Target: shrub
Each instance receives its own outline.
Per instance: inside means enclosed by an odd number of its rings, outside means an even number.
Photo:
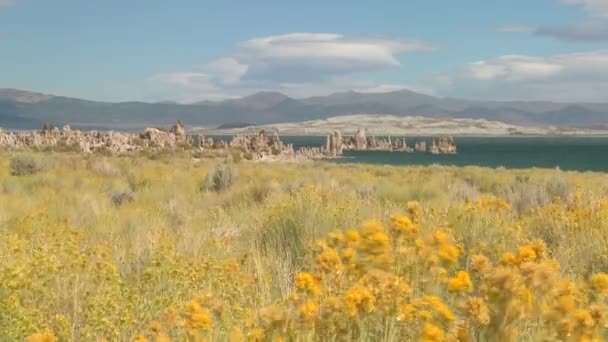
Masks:
[[[225,190],[229,188],[234,182],[236,178],[237,174],[236,170],[230,165],[223,166],[216,166],[205,178],[201,186],[201,191],[206,192],[211,191],[216,192],[220,192]]]
[[[239,163],[242,159],[242,155],[240,150],[236,149],[235,149],[231,151],[231,153],[232,161],[235,163]]]
[[[37,157],[30,155],[17,155],[12,158],[10,162],[10,171],[11,175],[16,176],[32,175],[44,170],[46,166],[43,160]]]
[[[128,203],[133,202],[134,199],[132,194],[125,192],[120,192],[122,193],[117,193],[112,195],[111,198],[112,201],[115,206],[118,207],[122,206],[124,203]]]

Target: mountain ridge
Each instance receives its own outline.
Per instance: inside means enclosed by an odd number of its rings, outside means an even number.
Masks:
[[[244,97],[215,101],[205,101],[189,104],[169,102],[145,102],[137,101],[111,102],[95,101],[8,88],[0,90],[0,127],[21,129],[36,128],[46,121],[56,125],[70,124],[76,127],[104,129],[139,128],[150,125],[166,125],[178,119],[192,126],[216,127],[221,125],[247,122],[256,125],[317,120],[338,116],[358,114],[388,114],[398,116],[420,116],[434,118],[465,118],[495,120],[511,124],[532,126],[605,127],[608,123],[608,103],[564,103],[545,101],[484,101],[438,97],[418,93],[407,89],[381,93],[366,93],[351,91],[334,93],[326,96],[316,96],[304,98],[293,98],[279,92],[269,91],[258,92]]]

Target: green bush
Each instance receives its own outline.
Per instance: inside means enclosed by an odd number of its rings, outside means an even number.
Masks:
[[[42,171],[46,168],[46,163],[41,159],[37,157],[30,155],[17,155],[12,157],[10,161],[10,171],[11,175],[16,176],[32,175]]]
[[[229,188],[234,182],[237,176],[236,169],[229,165],[223,166],[216,166],[205,178],[201,186],[201,191],[206,192],[212,191],[215,192],[220,192],[225,190]]]

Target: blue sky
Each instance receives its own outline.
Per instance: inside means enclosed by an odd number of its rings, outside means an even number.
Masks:
[[[0,0],[0,87],[16,88],[98,100],[121,101],[133,100],[154,101],[171,100],[186,102],[242,96],[261,90],[277,90],[297,98],[350,90],[369,92],[406,88],[434,95],[472,98],[571,101],[608,101],[608,0],[512,0],[338,1],[211,1],[115,0],[93,1],[71,0]]]

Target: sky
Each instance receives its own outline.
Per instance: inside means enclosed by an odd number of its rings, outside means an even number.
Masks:
[[[113,0],[93,1],[71,0],[0,0],[0,88],[13,88],[102,101],[175,101],[184,103],[240,97],[260,91],[278,91],[297,98],[347,91],[382,92],[407,89],[435,96],[495,100],[545,100],[565,102],[608,102],[608,0],[465,0],[299,1]]]

